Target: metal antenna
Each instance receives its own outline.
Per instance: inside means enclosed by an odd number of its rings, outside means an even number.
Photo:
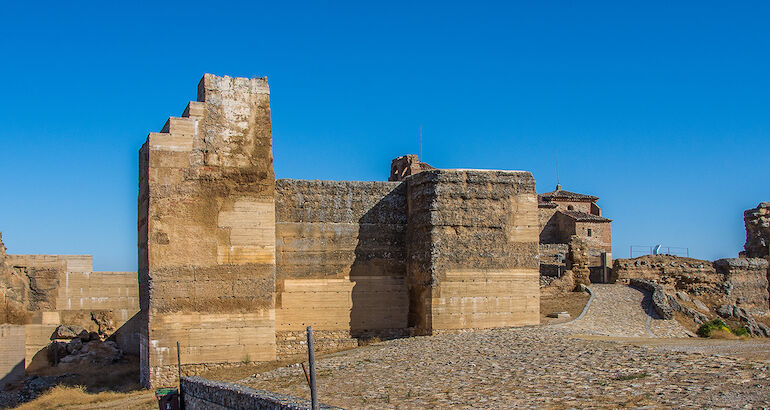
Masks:
[[[422,124],[420,124],[419,131],[419,142],[420,154],[418,160],[421,161],[423,160],[423,151],[422,132]]]
[[[558,158],[557,151],[558,150],[554,149],[555,161],[556,172],[557,186],[561,185],[560,184],[559,178],[558,163]]]

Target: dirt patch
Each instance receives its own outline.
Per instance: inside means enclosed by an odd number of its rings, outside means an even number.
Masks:
[[[145,390],[128,393],[105,392],[94,394],[89,394],[84,387],[57,386],[33,401],[22,405],[16,408],[22,410],[45,409],[115,409],[120,408],[129,409],[157,409],[157,402],[152,392]]]
[[[29,373],[30,375],[49,376],[67,376],[62,378],[61,385],[73,387],[82,386],[87,393],[114,392],[129,392],[141,389],[139,382],[139,360],[137,356],[127,355],[116,363],[104,366],[97,366],[89,362],[75,363],[61,363],[55,367],[45,367]]]
[[[559,323],[572,320],[578,317],[583,310],[590,297],[587,293],[581,292],[568,292],[558,295],[541,295],[540,302],[540,324],[546,324]],[[549,318],[547,315],[553,312],[561,312],[565,311],[570,314],[570,318],[566,319]]]

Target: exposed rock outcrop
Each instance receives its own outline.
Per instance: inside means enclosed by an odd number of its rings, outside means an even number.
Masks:
[[[685,258],[667,255],[648,255],[632,259],[617,259],[614,263],[613,274],[620,282],[627,282],[633,279],[643,279],[657,283],[669,294],[674,295],[679,292],[684,295],[681,299],[692,297],[692,302],[697,307],[702,302],[716,306],[730,304],[742,307],[752,314],[762,316],[768,315],[768,284],[767,277],[768,261],[757,258],[734,258],[722,259],[712,262],[690,258]],[[709,308],[699,307],[700,313],[708,313]]]
[[[770,258],[770,202],[762,202],[755,208],[744,211],[744,220],[746,232],[746,241],[744,246],[745,252],[745,256],[749,257],[764,258]]]

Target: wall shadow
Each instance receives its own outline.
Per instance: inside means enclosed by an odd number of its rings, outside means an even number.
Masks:
[[[0,379],[0,388],[5,389],[8,385],[12,385],[18,383],[23,380],[26,374],[25,371],[25,361],[26,360],[22,359],[9,371]]]
[[[643,298],[640,304],[640,308],[650,317],[653,319],[662,319],[662,317],[655,311],[652,300],[652,292],[642,289],[635,287],[630,288],[637,290],[643,294]]]
[[[374,204],[358,221],[358,241],[354,252],[355,257],[350,269],[350,279],[355,282],[352,291],[352,307],[350,313],[350,332],[353,337],[366,340],[372,338],[389,339],[407,336],[407,322],[409,307],[409,300],[406,282],[406,238],[407,214],[406,183],[402,182]]]

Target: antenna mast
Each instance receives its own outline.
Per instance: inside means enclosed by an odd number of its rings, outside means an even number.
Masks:
[[[554,149],[555,163],[556,172],[557,186],[561,185],[560,184],[559,178],[558,163],[558,158],[557,151],[558,150]]]
[[[418,160],[421,161],[423,160],[423,154],[422,131],[422,124],[420,124],[419,129],[419,156]]]

